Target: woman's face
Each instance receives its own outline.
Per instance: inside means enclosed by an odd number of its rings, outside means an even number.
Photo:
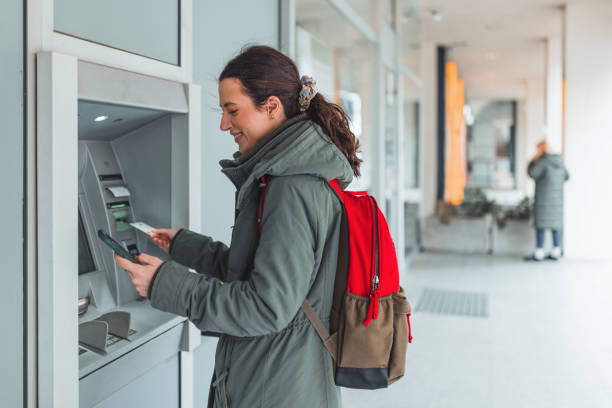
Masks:
[[[278,98],[274,96],[270,97],[262,107],[258,108],[249,96],[243,93],[241,80],[234,78],[226,78],[219,82],[219,103],[223,112],[220,125],[221,131],[229,131],[238,145],[238,149],[241,153],[245,153],[256,145],[258,141],[277,127],[285,120],[284,110]]]

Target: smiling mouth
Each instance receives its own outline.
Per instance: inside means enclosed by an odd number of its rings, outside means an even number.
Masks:
[[[233,134],[235,143],[239,143],[240,139],[241,139],[243,134],[242,133],[242,132],[235,134],[234,136]]]

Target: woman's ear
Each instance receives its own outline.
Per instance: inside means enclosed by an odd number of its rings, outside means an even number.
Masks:
[[[266,110],[270,118],[273,119],[276,117],[279,117],[284,113],[283,110],[282,104],[279,98],[275,96],[270,96],[266,102]]]

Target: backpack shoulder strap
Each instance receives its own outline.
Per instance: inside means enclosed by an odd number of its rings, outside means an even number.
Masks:
[[[333,360],[336,361],[337,349],[337,335],[330,335],[329,332],[322,322],[317,314],[310,304],[307,299],[304,299],[301,308],[308,318],[318,334],[322,341],[324,345],[330,354]]]
[[[329,184],[332,188],[341,202],[344,203],[344,193],[342,189],[341,189],[337,180],[338,179],[333,179],[335,180],[328,181]]]

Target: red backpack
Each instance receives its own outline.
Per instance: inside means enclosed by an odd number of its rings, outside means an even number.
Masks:
[[[337,269],[334,287],[334,297],[331,311],[329,332],[306,299],[301,306],[334,360],[334,375],[336,384],[343,387],[363,389],[376,389],[386,387],[404,375],[407,344],[412,341],[410,322],[411,308],[399,283],[399,273],[396,253],[385,218],[379,209],[375,199],[364,191],[357,192],[343,191],[335,179],[328,182],[341,203],[343,208]],[[265,196],[270,177],[264,175],[260,181],[261,192],[257,217],[260,235]]]

